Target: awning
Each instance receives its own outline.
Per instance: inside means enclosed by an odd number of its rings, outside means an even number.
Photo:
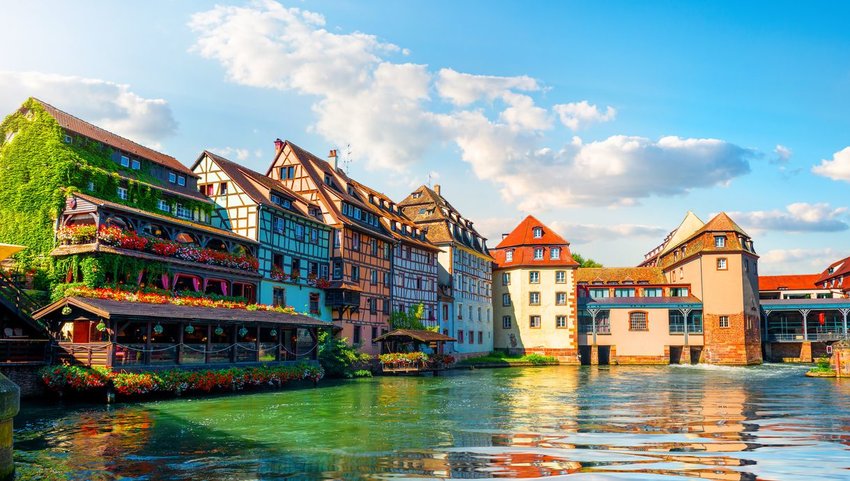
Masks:
[[[0,261],[1,261],[27,248],[24,246],[0,243]]]

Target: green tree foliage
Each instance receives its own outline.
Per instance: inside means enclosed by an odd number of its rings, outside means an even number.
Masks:
[[[357,372],[371,360],[371,356],[357,352],[356,347],[348,345],[346,338],[335,338],[329,331],[321,331],[319,334],[319,361],[325,372],[326,376],[337,378],[349,378],[354,377]],[[361,372],[357,377],[364,377]]]
[[[427,327],[421,322],[424,315],[424,304],[411,305],[406,312],[395,312],[390,315],[390,323],[391,329],[434,330],[436,332],[437,328],[432,329]]]
[[[603,267],[603,265],[597,262],[590,258],[585,259],[581,254],[573,252],[572,255],[573,259],[578,263],[580,267],[590,268]]]

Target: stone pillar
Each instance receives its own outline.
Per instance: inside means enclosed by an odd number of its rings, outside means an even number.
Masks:
[[[832,344],[833,350],[830,362],[832,370],[836,371],[836,376],[841,377],[850,377],[850,341],[843,340]]]
[[[686,365],[691,364],[691,350],[690,346],[686,345],[682,347],[680,355],[679,364],[683,364]]]
[[[594,344],[594,345],[591,346],[590,363],[592,365],[598,365],[599,363],[599,357],[598,346]]]
[[[0,373],[0,481],[11,481],[14,477],[13,446],[13,418],[18,413],[20,405],[20,391],[17,385],[10,381]]]
[[[801,343],[800,358],[800,362],[813,362],[811,341],[804,341]]]

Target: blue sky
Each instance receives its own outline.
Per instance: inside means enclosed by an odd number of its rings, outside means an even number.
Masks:
[[[150,1],[143,4],[91,1],[4,4],[4,17],[12,20],[0,34],[5,50],[0,59],[0,110],[10,112],[30,94],[191,164],[202,149],[212,149],[262,172],[269,165],[275,137],[288,139],[323,157],[331,147],[350,153],[350,174],[398,199],[429,179],[443,185],[444,194],[495,243],[528,213],[532,213],[573,242],[573,249],[609,265],[636,265],[691,209],[704,220],[723,209],[755,237],[762,273],[817,272],[836,259],[850,254],[847,190],[850,176],[850,72],[850,5],[842,2],[324,2],[230,2]]]

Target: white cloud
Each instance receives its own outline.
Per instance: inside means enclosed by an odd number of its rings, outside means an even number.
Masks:
[[[562,104],[553,105],[553,111],[558,114],[562,124],[574,131],[590,123],[597,122],[606,122],[612,120],[616,117],[616,109],[610,106],[606,108],[604,113],[598,109],[598,107],[585,101]]]
[[[98,126],[153,148],[159,148],[163,139],[176,133],[177,123],[167,102],[162,99],[147,99],[131,91],[129,85],[96,79],[35,72],[0,71],[0,112],[11,112],[31,96],[35,97]]]
[[[209,150],[214,153],[226,158],[231,159],[235,156],[236,160],[243,161],[247,160],[250,156],[250,152],[248,149],[231,147],[218,147],[210,148]]]
[[[822,160],[820,164],[813,167],[811,172],[835,180],[841,180],[850,182],[850,146],[849,146],[833,154],[832,160]]]
[[[769,163],[783,165],[788,163],[794,152],[789,148],[780,144],[777,144],[774,150],[775,158],[770,159]]]
[[[660,242],[670,230],[661,227],[637,224],[617,224],[611,225],[589,224],[565,224],[556,221],[549,225],[573,244],[587,244],[599,241],[605,241],[641,238],[649,238],[656,239]]]
[[[722,185],[748,172],[752,152],[720,140],[664,137],[656,141],[635,136],[616,136],[586,144],[578,138],[560,149],[544,146],[545,136],[555,128],[553,110],[538,104],[534,96],[543,90],[537,80],[525,75],[507,77],[469,74],[445,68],[434,71],[425,65],[393,62],[392,57],[403,53],[399,47],[363,33],[329,33],[321,15],[265,0],[242,7],[219,6],[193,16],[189,25],[198,36],[192,51],[221,63],[229,79],[243,85],[292,91],[317,97],[312,107],[316,117],[311,129],[335,145],[353,145],[353,160],[365,162],[366,167],[403,173],[422,160],[433,145],[456,145],[478,178],[495,182],[506,199],[516,202],[525,210],[577,205],[631,205],[648,196],[682,194],[694,188]],[[588,123],[612,120],[617,112],[610,106],[603,111],[584,100],[552,107],[564,124],[574,129]]]
[[[827,203],[819,203],[811,204],[802,202],[789,204],[784,211],[780,210],[741,212],[733,212],[727,213],[743,227],[754,230],[767,230],[793,232],[834,232],[848,230],[847,215],[848,209],[844,207],[834,208]]]
[[[794,249],[775,249],[761,254],[759,262],[759,270],[761,275],[802,274],[812,274],[821,272],[834,262],[850,255],[850,251],[844,250],[837,250],[832,248],[810,249],[798,248]]]

